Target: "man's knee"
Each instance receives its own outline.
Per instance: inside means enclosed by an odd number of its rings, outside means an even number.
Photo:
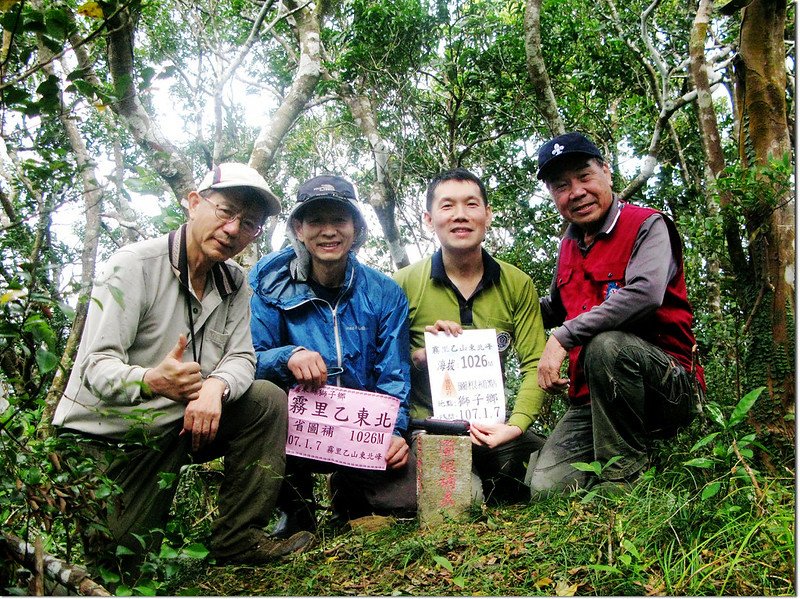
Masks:
[[[584,351],[585,369],[588,373],[603,367],[609,368],[613,366],[620,351],[627,343],[631,335],[620,331],[607,331],[599,334],[592,338],[586,346]]]
[[[280,388],[271,382],[264,380],[255,380],[242,399],[248,399],[255,405],[260,417],[270,424],[286,423],[288,419],[288,409],[287,394]]]

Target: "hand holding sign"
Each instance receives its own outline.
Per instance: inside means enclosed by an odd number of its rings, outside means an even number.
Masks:
[[[392,435],[400,404],[398,399],[387,395],[333,386],[325,386],[312,391],[296,387],[289,391],[289,424],[286,448],[287,454],[364,469],[386,470],[388,461],[390,469],[398,467],[407,461],[407,447],[394,440],[403,438]]]
[[[425,336],[427,363],[435,417],[450,420],[464,420],[482,422],[505,422],[505,397],[495,329],[466,330],[455,336],[441,332],[434,334],[426,331]]]

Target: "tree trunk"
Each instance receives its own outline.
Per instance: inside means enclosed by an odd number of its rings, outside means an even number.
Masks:
[[[724,212],[724,230],[734,271],[744,276],[750,271],[742,247],[737,224],[730,209],[732,204],[730,193],[721,192],[718,207],[712,197],[713,186],[725,167],[725,162],[708,75],[708,66],[705,59],[705,45],[713,7],[713,0],[700,0],[697,13],[691,30],[689,47],[690,59],[690,70],[697,93],[696,105],[701,132],[701,140],[706,158],[707,183],[705,193],[709,214],[715,216],[721,207]],[[709,279],[707,286],[709,297],[709,306],[718,317],[720,312],[719,262],[715,259],[708,261]]]
[[[296,12],[290,20],[296,32],[300,49],[300,55],[295,76],[288,91],[269,122],[262,127],[255,142],[249,164],[264,175],[273,164],[277,152],[284,138],[302,112],[315,90],[322,73],[322,60],[320,34],[320,9],[306,6]],[[290,0],[285,3],[290,10],[298,9],[298,5],[294,0]]]
[[[135,84],[134,55],[134,11],[139,11],[139,2],[132,2],[130,7],[124,10],[117,10],[117,6],[102,3],[104,13],[108,21],[107,52],[108,67],[114,82],[116,99],[111,108],[122,118],[130,132],[147,157],[156,171],[167,183],[173,192],[178,202],[182,201],[195,186],[191,169],[178,150],[164,135],[147,113],[138,95]]]
[[[38,433],[43,436],[47,436],[51,433],[50,424],[57,404],[66,386],[83,330],[95,271],[100,225],[100,216],[103,192],[95,174],[95,164],[87,148],[73,115],[69,114],[62,97],[59,117],[74,154],[76,163],[80,173],[85,219],[85,228],[81,258],[82,267],[80,292],[74,321],[59,363],[59,367],[47,395],[42,416],[42,427]],[[39,52],[43,61],[52,58],[52,53],[39,41]],[[44,67],[44,71],[49,75],[55,75],[55,71],[51,63]]]
[[[769,392],[756,407],[753,420],[762,439],[774,442],[777,447],[782,440],[788,458],[793,455],[795,432],[793,419],[788,421],[786,417],[794,412],[795,377],[794,370],[794,323],[789,317],[794,311],[794,201],[790,191],[779,192],[776,198],[765,180],[764,192],[758,194],[761,204],[748,211],[746,225],[751,237],[750,250],[757,282],[752,295],[761,298],[751,310],[748,333],[750,343],[746,367],[749,387],[765,384]],[[739,149],[742,164],[747,167],[766,166],[773,159],[779,159],[791,152],[786,110],[786,81],[784,36],[786,13],[786,0],[754,0],[743,11],[740,39],[740,59],[736,66],[737,97],[741,123]]]
[[[369,143],[372,152],[375,168],[376,181],[370,194],[368,202],[376,212],[395,267],[399,269],[411,263],[407,253],[396,222],[395,211],[397,199],[388,169],[389,154],[388,145],[379,132],[372,104],[366,96],[357,94],[348,83],[340,83],[339,87],[341,95],[349,107],[355,122]]]
[[[553,137],[566,132],[564,123],[558,111],[558,107],[544,60],[541,45],[540,17],[542,0],[527,0],[524,21],[525,46],[528,72],[539,109]]]
[[[63,585],[71,591],[86,596],[112,596],[109,592],[102,586],[90,579],[85,568],[68,563],[53,556],[42,552],[42,572],[55,581]],[[10,533],[4,532],[0,537],[0,553],[4,554],[7,558],[19,563],[32,572],[37,569],[35,548],[31,544],[26,542]]]

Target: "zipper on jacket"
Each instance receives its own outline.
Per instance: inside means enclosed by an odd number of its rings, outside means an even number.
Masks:
[[[337,357],[337,365],[341,368],[343,368],[342,357],[342,347],[339,329],[338,312],[339,304],[345,293],[340,293],[335,305],[332,308],[333,321],[334,327],[334,334]],[[350,273],[350,278],[347,284],[345,292],[350,290],[355,274],[355,268],[353,268]],[[336,376],[336,386],[341,386],[341,375]]]

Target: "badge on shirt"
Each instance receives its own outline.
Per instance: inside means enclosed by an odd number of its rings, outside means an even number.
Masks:
[[[623,287],[617,282],[608,282],[603,288],[603,296],[604,300],[608,299],[612,295],[620,290]]]

